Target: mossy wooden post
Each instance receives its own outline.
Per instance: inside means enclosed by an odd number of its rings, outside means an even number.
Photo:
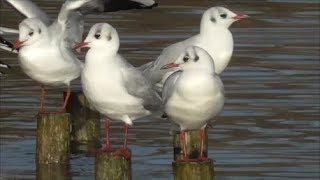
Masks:
[[[112,153],[108,153],[104,152],[102,153],[98,153],[96,154],[95,165],[95,179],[98,180],[131,180],[132,178],[131,165],[131,159],[126,159],[123,157],[115,155]]]
[[[72,92],[69,100],[67,106],[67,112],[71,114],[72,128],[71,134],[72,152],[89,152],[100,146],[100,116],[98,112],[92,110],[85,96],[80,92]],[[65,97],[65,92],[64,95]]]
[[[66,180],[70,179],[69,169],[70,149],[70,128],[71,126],[70,115],[66,113],[62,114],[39,114],[37,121],[37,135],[36,156],[37,180],[52,180],[59,179]]]
[[[70,150],[70,129],[71,125],[70,120],[70,115],[66,113],[61,114],[39,114],[37,122],[37,142],[36,155],[37,163],[42,164],[58,163],[65,164],[69,164]]]
[[[206,161],[192,161],[199,158],[200,154],[201,138],[201,130],[192,130],[186,132],[187,152],[189,161],[183,161],[183,145],[180,139],[180,132],[176,133],[173,138],[174,152],[172,167],[173,167],[174,177],[175,180],[214,180],[214,167],[213,160],[209,159]],[[208,140],[207,142],[208,137],[207,128],[205,134],[205,139],[203,151],[204,157],[207,157],[208,151]]]
[[[214,178],[214,166],[212,160],[207,160],[209,161],[196,162],[188,161],[190,162],[180,161],[173,162],[174,175],[174,179],[177,180],[213,180]]]

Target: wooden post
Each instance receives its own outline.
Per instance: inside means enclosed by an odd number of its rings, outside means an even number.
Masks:
[[[130,180],[132,179],[131,168],[131,159],[126,159],[123,157],[115,155],[112,153],[108,153],[104,152],[102,153],[98,153],[96,154],[95,165],[95,179],[98,180]]]
[[[187,152],[189,159],[196,159],[200,156],[201,136],[201,130],[191,130],[186,132]],[[177,132],[174,136],[173,142],[174,148],[174,161],[181,160],[183,160],[183,146],[181,141],[180,140],[180,132]],[[204,156],[207,157],[208,147],[208,143],[207,138],[208,140],[208,133],[206,128],[206,133],[205,131],[206,136],[204,144]]]
[[[71,136],[72,152],[88,152],[92,151],[98,147],[100,147],[100,114],[92,109],[89,104],[84,95],[80,92],[72,92],[69,101],[67,105],[67,112],[71,114],[72,127]],[[65,97],[65,92],[64,95]]]
[[[37,172],[36,179],[39,180],[71,180],[70,168],[69,164],[65,164],[53,163],[51,164],[37,164]]]
[[[174,161],[172,164],[174,175],[175,180],[214,180],[214,167],[213,160],[209,159],[205,161],[195,161],[200,157],[201,135],[201,130],[192,130],[186,132],[187,151],[189,161],[184,161],[183,152],[183,145],[180,139],[180,132],[176,133],[173,138],[174,152]],[[204,147],[203,153],[205,157],[207,157],[208,151],[208,133],[206,128],[205,137]]]
[[[214,178],[214,166],[212,160],[207,160],[209,161],[195,162],[191,162],[193,161],[188,162],[182,161],[177,161],[172,163],[174,171],[174,179],[177,180],[213,180]]]
[[[65,164],[69,164],[70,150],[70,129],[71,125],[70,120],[70,115],[66,113],[62,114],[39,114],[37,121],[37,137],[36,158],[36,162],[40,164],[47,164],[56,163]]]

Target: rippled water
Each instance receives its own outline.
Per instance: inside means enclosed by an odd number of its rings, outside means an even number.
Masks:
[[[98,15],[91,15],[86,18],[86,30],[96,22],[109,22],[118,29],[121,40],[121,53],[136,66],[155,59],[164,47],[172,43],[197,33],[202,12],[209,7],[222,4],[233,10],[244,12],[252,18],[234,24],[231,29],[235,40],[235,49],[232,60],[222,77],[225,87],[227,100],[223,112],[209,131],[209,156],[216,160],[216,179],[318,179],[320,175],[319,158],[319,129],[320,124],[319,93],[320,68],[319,63],[319,0],[248,0],[235,3],[231,0],[221,1],[189,0],[158,0],[159,7],[144,11],[134,10]],[[2,178],[35,179],[35,116],[39,104],[38,96],[39,86],[23,74],[18,65],[16,56],[1,52],[1,60],[13,66],[13,70],[7,73],[6,77],[1,78],[1,96],[0,129],[1,147],[0,158]],[[130,146],[133,152],[133,179],[173,179],[171,168],[172,155],[171,138],[168,133],[169,123],[156,116],[154,118],[137,121],[130,132]],[[73,155],[71,162],[71,174],[74,179],[94,179],[94,158],[83,155]],[[1,25],[15,27],[22,18],[6,5],[1,3]],[[53,0],[36,0],[53,17],[55,17],[60,3]],[[60,104],[61,89],[51,89],[47,106],[54,107]],[[112,130],[113,142],[119,145],[122,141],[122,130],[119,124],[115,123]],[[75,81],[73,89],[80,89],[79,81]]]

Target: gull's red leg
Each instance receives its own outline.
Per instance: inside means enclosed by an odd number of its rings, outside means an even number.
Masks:
[[[110,121],[107,117],[105,124],[106,134],[106,147],[105,149],[107,152],[111,152],[112,148],[111,150],[110,135]]]
[[[60,111],[58,112],[62,113],[65,113],[66,111],[66,107],[71,94],[71,89],[69,85],[67,88],[67,93],[65,98],[64,103]]]
[[[125,131],[125,136],[123,148],[126,149],[127,149],[128,135],[128,124],[125,123],[124,127]]]
[[[41,85],[40,90],[40,108],[39,112],[43,113],[45,111],[44,106],[45,91],[44,87],[45,86]]]
[[[110,121],[107,117],[105,121],[106,138],[106,146],[104,148],[100,148],[98,151],[98,153],[107,152],[112,152],[111,144],[110,139]]]
[[[188,160],[187,151],[187,145],[185,135],[186,131],[185,130],[181,130],[180,135],[180,139],[183,144],[183,148],[184,160],[187,161]]]
[[[123,147],[119,149],[115,152],[115,155],[123,156],[124,158],[129,159],[130,159],[131,155],[131,154],[127,146],[128,140],[128,129],[129,125],[125,123],[124,126],[125,134]]]
[[[206,157],[205,159],[203,152],[204,148],[205,134],[205,128],[201,129],[201,142],[200,151],[200,155],[199,160],[202,161],[207,159]]]

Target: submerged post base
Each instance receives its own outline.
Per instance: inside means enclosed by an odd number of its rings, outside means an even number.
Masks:
[[[38,180],[71,180],[70,167],[70,165],[68,164],[52,163],[50,164],[38,164],[36,165],[37,169],[37,173],[36,178]]]

